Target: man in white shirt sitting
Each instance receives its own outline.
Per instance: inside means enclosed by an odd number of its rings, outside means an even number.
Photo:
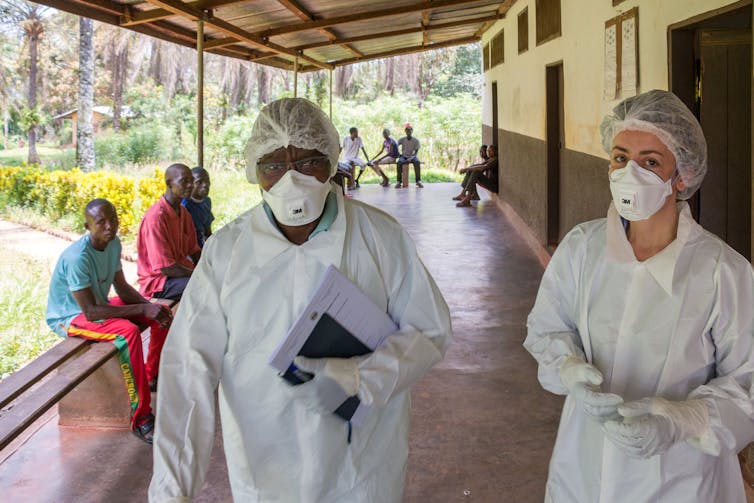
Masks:
[[[342,167],[345,168],[347,165],[352,175],[354,174],[353,168],[358,165],[360,169],[360,175],[367,163],[359,157],[359,148],[364,154],[366,159],[370,159],[365,150],[363,142],[361,138],[358,134],[358,130],[355,126],[349,129],[350,134],[344,138],[341,147],[343,155]],[[354,182],[353,186],[349,186],[349,189],[359,188],[358,182]]]

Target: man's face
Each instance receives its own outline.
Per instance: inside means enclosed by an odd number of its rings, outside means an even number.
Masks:
[[[358,137],[358,131],[359,130],[355,129],[351,131],[350,130],[350,135],[352,139],[356,139],[354,138]]]
[[[188,166],[174,165],[168,171],[166,178],[167,189],[175,198],[184,199],[190,198],[194,187],[194,178]]]
[[[317,150],[311,149],[303,149],[291,145],[287,147],[278,149],[264,156],[258,161],[257,174],[259,185],[263,190],[268,191],[291,169],[296,169],[303,174],[314,177],[322,183],[328,182],[330,175],[330,161],[326,156]],[[295,167],[294,162],[309,160],[305,164]]]
[[[390,135],[389,131],[383,131],[383,136],[386,140],[387,139],[391,136]]]
[[[496,147],[492,146],[489,146],[487,149],[487,154],[489,158],[497,157],[497,151]]]
[[[406,136],[410,138],[412,137],[413,129],[411,128],[406,128],[405,130]]]
[[[480,150],[480,156],[483,157],[487,157],[488,155],[487,151],[488,149],[489,148],[481,147]]]
[[[112,205],[108,204],[102,204],[91,209],[86,215],[85,227],[90,233],[90,239],[92,243],[105,246],[116,237],[119,226],[119,222],[116,211]]]
[[[194,175],[193,180],[193,187],[192,198],[199,201],[203,200],[208,195],[210,187],[210,180],[207,174],[202,173],[198,175]]]

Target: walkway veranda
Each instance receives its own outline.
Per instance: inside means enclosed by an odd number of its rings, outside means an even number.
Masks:
[[[459,190],[456,184],[429,184],[423,189],[399,189],[365,186],[354,193],[354,197],[386,210],[404,224],[412,235],[424,261],[445,296],[453,316],[454,341],[444,361],[413,388],[411,448],[404,501],[542,502],[548,463],[562,400],[543,391],[536,381],[536,365],[520,346],[526,334],[525,322],[542,275],[542,266],[492,200],[483,200],[474,208],[456,209],[450,197]],[[54,413],[46,415],[36,426],[36,433],[0,452],[0,490],[4,500],[25,502],[144,501],[151,473],[151,449],[131,436],[127,430],[102,430],[58,427]],[[211,502],[231,501],[219,436],[207,482],[199,501]]]

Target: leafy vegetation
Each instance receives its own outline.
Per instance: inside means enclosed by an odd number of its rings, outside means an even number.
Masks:
[[[50,272],[45,264],[0,243],[0,255],[4,256],[0,264],[0,375],[12,372],[58,342],[59,338],[46,327],[44,312],[47,298]]]

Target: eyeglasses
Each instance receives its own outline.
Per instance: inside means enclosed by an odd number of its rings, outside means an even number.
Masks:
[[[264,175],[269,177],[282,176],[290,167],[299,172],[306,175],[315,175],[320,173],[324,170],[329,168],[329,157],[325,156],[317,156],[294,161],[283,161],[264,163],[258,163],[257,168]]]

